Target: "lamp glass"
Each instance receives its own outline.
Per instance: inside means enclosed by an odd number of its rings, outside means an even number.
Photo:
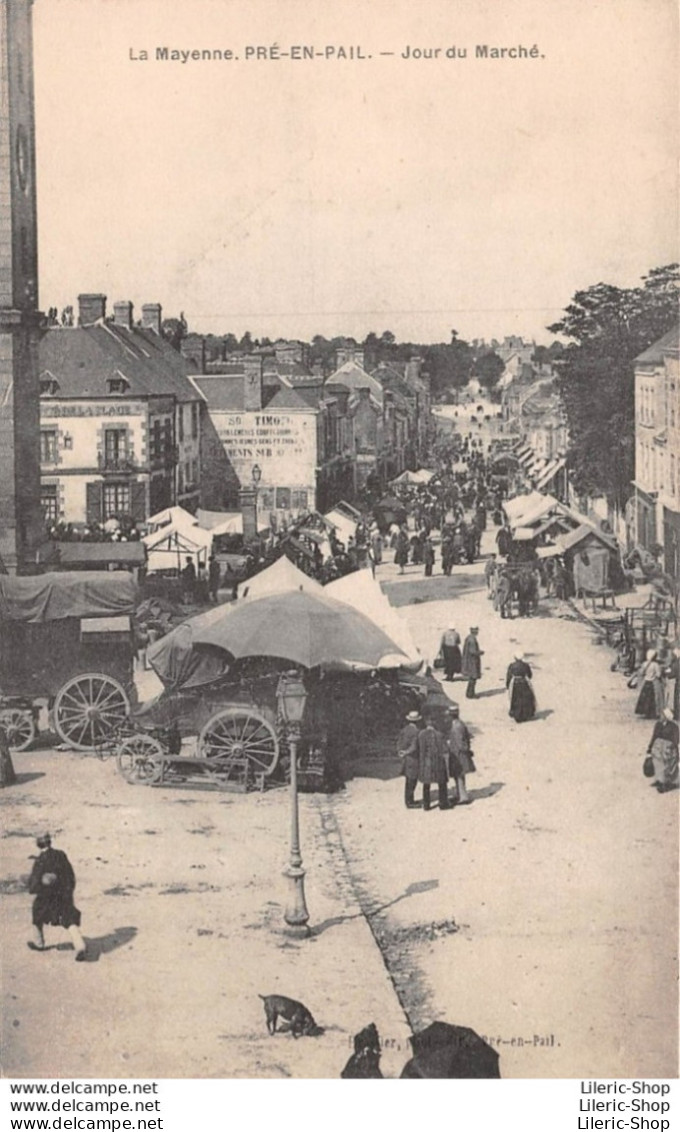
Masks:
[[[285,723],[298,724],[302,722],[306,703],[307,691],[301,678],[295,675],[289,675],[283,674],[280,679],[277,689],[277,697]]]

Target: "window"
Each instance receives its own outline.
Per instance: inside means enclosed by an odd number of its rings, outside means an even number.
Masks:
[[[192,403],[191,408],[191,420],[192,438],[195,439],[198,437],[199,411],[199,407],[197,403]]]
[[[123,394],[129,389],[129,383],[125,377],[119,373],[114,377],[108,379],[107,386],[109,394]]]
[[[167,419],[164,423],[163,432],[163,443],[164,457],[167,463],[172,460],[174,448],[173,443],[173,425],[171,420]]]
[[[58,486],[55,484],[43,484],[41,487],[41,505],[46,522],[53,523],[58,520]]]
[[[291,510],[291,492],[290,488],[276,488],[276,509],[287,510]]]
[[[40,434],[40,457],[41,463],[57,463],[58,459],[58,442],[56,430],[42,430]]]
[[[178,494],[181,495],[184,490],[184,478],[182,465],[180,464],[178,467],[177,480],[177,486]]]
[[[125,429],[106,429],[104,435],[105,463],[110,466],[116,466],[122,461],[127,458],[127,433]]]
[[[108,518],[117,517],[120,513],[129,514],[131,509],[131,493],[130,486],[126,484],[103,484],[103,518],[105,522]]]
[[[275,506],[275,494],[274,489],[266,488],[258,490],[258,498],[257,496],[258,508],[263,512],[271,512]]]
[[[292,510],[300,510],[307,509],[308,503],[308,494],[306,490],[292,491]]]
[[[73,438],[71,434],[65,434],[63,437],[63,445],[64,449],[71,450],[73,449]]]
[[[184,441],[184,406],[180,405],[178,409],[178,439],[180,443]]]
[[[57,394],[59,387],[58,382],[53,378],[45,378],[40,380],[40,396],[53,396]]]

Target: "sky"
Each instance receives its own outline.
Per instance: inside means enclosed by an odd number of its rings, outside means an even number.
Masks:
[[[35,0],[34,15],[40,306],[74,304],[79,291],[102,291],[113,301],[160,302],[167,317],[184,312],[191,330],[263,337],[355,336],[389,329],[401,340],[448,341],[452,327],[465,339],[519,334],[541,342],[575,292],[601,281],[632,287],[649,269],[678,259],[677,163],[678,33],[674,0],[369,0]],[[232,50],[233,59],[179,62],[155,58],[162,50]],[[537,58],[477,57],[477,46],[538,49]],[[313,46],[315,59],[257,58],[256,48],[286,52]],[[415,51],[440,49],[437,57],[415,57]]]

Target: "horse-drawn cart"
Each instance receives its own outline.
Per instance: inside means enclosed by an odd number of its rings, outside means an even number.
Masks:
[[[54,573],[29,577],[0,576],[0,726],[5,730],[11,750],[26,750],[35,739],[41,706],[49,710],[53,728],[64,745],[79,750],[91,749],[123,722],[135,700],[133,668],[135,650],[132,620],[137,590],[130,574],[123,572]]]

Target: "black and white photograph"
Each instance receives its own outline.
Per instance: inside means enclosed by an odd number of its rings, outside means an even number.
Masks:
[[[680,405],[678,189],[678,11],[672,0],[392,0],[0,0],[0,892],[2,1075],[12,1083],[12,1127],[23,1128],[26,1081],[54,1081],[49,1128],[99,1128],[91,1112],[131,1117],[121,1128],[177,1129],[154,1091],[163,1080],[503,1079],[582,1082],[564,1128],[613,1128],[603,1104],[625,1104],[625,1128],[672,1128],[661,1081],[678,1078],[678,835],[680,692]],[[86,1082],[119,1081],[115,1101],[90,1096]],[[608,1081],[635,1081],[621,1101],[599,1096]]]

